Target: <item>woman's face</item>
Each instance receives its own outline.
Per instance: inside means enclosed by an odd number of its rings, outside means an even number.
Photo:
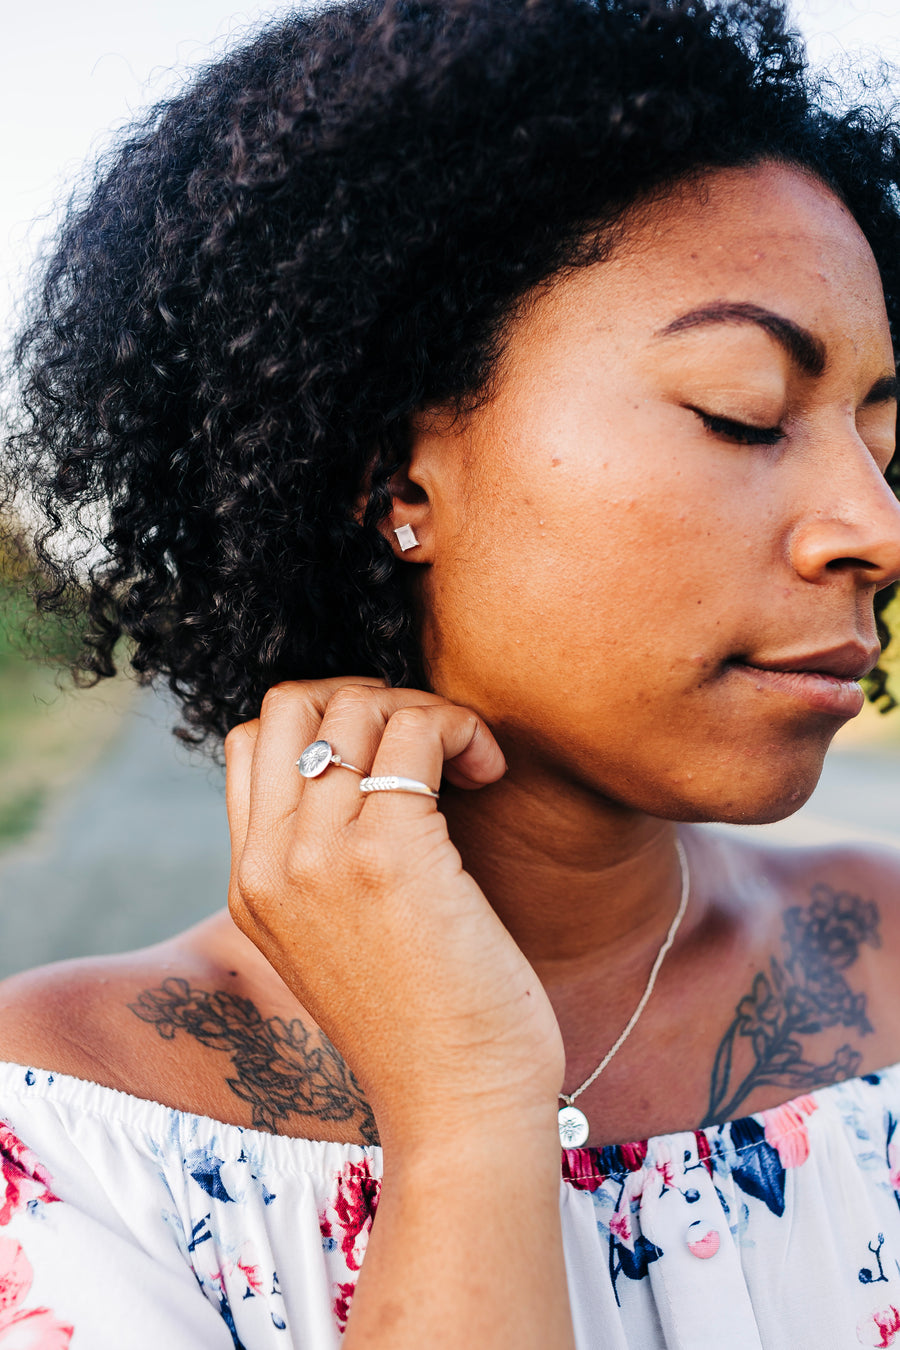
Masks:
[[[424,647],[435,690],[484,713],[512,762],[589,786],[627,805],[670,818],[765,820],[788,814],[812,792],[829,739],[862,702],[855,680],[876,662],[873,593],[900,575],[900,508],[882,477],[893,451],[897,408],[892,349],[878,271],[867,242],[847,209],[817,179],[786,166],[714,172],[635,216],[612,258],[553,282],[515,322],[497,390],[488,404],[455,425],[424,421],[415,442],[410,474],[430,499],[418,529],[430,567],[420,572]]]

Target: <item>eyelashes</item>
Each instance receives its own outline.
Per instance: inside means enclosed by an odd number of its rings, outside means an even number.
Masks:
[[[692,405],[683,405],[698,418],[708,433],[715,438],[733,445],[773,447],[788,439],[788,432],[780,425],[763,427],[712,414]],[[895,453],[892,446],[887,453],[877,444],[868,447],[883,476],[887,474]],[[880,469],[882,462],[886,467]]]
[[[689,408],[700,420],[704,426],[712,435],[735,444],[773,446],[785,439],[786,433],[780,426],[770,427],[760,427],[707,413],[696,407]]]

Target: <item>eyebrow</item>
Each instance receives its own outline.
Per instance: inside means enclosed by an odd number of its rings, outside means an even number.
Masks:
[[[824,343],[801,325],[761,306],[746,302],[729,302],[721,301],[689,311],[675,319],[654,335],[660,338],[671,337],[693,329],[717,324],[752,325],[762,329],[778,343],[802,372],[813,377],[821,376],[826,368],[827,352]]]
[[[801,371],[813,377],[822,376],[827,363],[827,350],[824,343],[804,327],[766,308],[747,302],[726,302],[722,301],[698,308],[681,315],[656,333],[656,337],[670,337],[695,328],[718,324],[751,324],[764,330],[783,348]],[[894,371],[878,378],[862,402],[863,408],[900,399],[900,379]]]
[[[886,374],[877,380],[863,401],[861,406],[865,407],[891,401],[897,401],[900,396],[900,381],[896,374]]]

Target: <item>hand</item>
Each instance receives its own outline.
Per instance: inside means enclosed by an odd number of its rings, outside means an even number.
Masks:
[[[552,1129],[564,1067],[563,1045],[553,1011],[538,978],[462,864],[435,800],[402,793],[360,794],[358,775],[334,766],[312,781],[303,779],[294,763],[305,746],[317,738],[329,741],[345,760],[376,775],[396,773],[438,786],[442,776],[459,788],[475,789],[501,779],[506,761],[486,725],[475,713],[426,693],[360,679],[281,684],[267,692],[259,720],[236,727],[226,740],[228,814],[232,838],[231,913],[347,1060],[371,1102],[384,1146],[446,1133],[532,1120]]]

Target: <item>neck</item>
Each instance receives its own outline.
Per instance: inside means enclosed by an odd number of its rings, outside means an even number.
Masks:
[[[630,810],[573,784],[550,780],[533,770],[517,773],[514,766],[499,784],[474,792],[446,789],[440,804],[465,867],[483,889],[495,911],[537,971],[546,987],[613,967],[626,971],[633,962],[643,966],[647,947],[658,946],[675,914],[681,891],[681,871],[675,847],[676,831],[673,823]]]

